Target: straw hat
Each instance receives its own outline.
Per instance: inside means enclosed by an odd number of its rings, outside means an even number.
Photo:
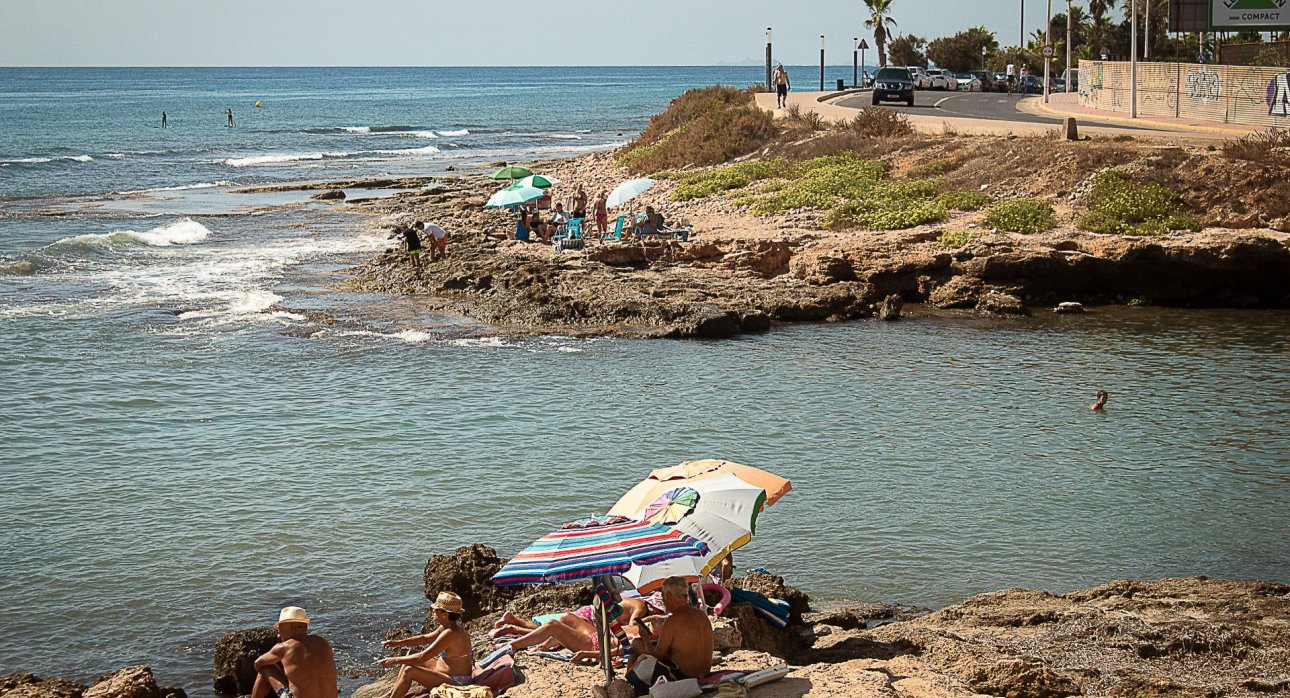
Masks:
[[[304,609],[299,607],[286,607],[281,610],[279,620],[275,625],[275,627],[284,623],[299,623],[308,624],[309,620]]]
[[[457,594],[450,592],[440,592],[431,607],[432,609],[445,611],[451,613],[461,613],[463,606],[462,600]]]

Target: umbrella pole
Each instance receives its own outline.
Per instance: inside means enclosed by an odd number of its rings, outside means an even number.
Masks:
[[[599,642],[600,661],[605,673],[605,684],[606,690],[615,677],[612,662],[610,627],[610,620],[608,616],[608,610],[597,594],[593,599],[593,604],[595,608],[596,626]],[[602,586],[608,589],[612,589],[610,576],[600,575],[592,579],[593,591],[596,586]]]

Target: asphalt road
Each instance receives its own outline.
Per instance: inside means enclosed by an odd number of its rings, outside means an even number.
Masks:
[[[1063,119],[1017,111],[1016,104],[1024,97],[1002,93],[979,93],[918,90],[915,94],[915,105],[909,108],[902,103],[883,102],[882,106],[913,115],[955,117],[1059,125],[1063,123]],[[835,102],[840,106],[851,108],[862,108],[871,105],[871,95],[867,92]],[[1123,126],[1116,127],[1140,130],[1156,130],[1150,128]]]

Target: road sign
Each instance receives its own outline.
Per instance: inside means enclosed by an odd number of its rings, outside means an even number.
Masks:
[[[870,48],[866,41],[862,38],[858,47],[862,50],[866,50]]]
[[[1050,58],[1054,55],[1054,50],[1052,45],[1045,45],[1042,51],[1042,55],[1046,58]]]

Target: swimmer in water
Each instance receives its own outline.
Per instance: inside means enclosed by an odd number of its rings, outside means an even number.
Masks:
[[[1099,412],[1105,412],[1104,408],[1109,399],[1109,394],[1105,391],[1098,391],[1096,395],[1096,402],[1091,406],[1091,410]]]

